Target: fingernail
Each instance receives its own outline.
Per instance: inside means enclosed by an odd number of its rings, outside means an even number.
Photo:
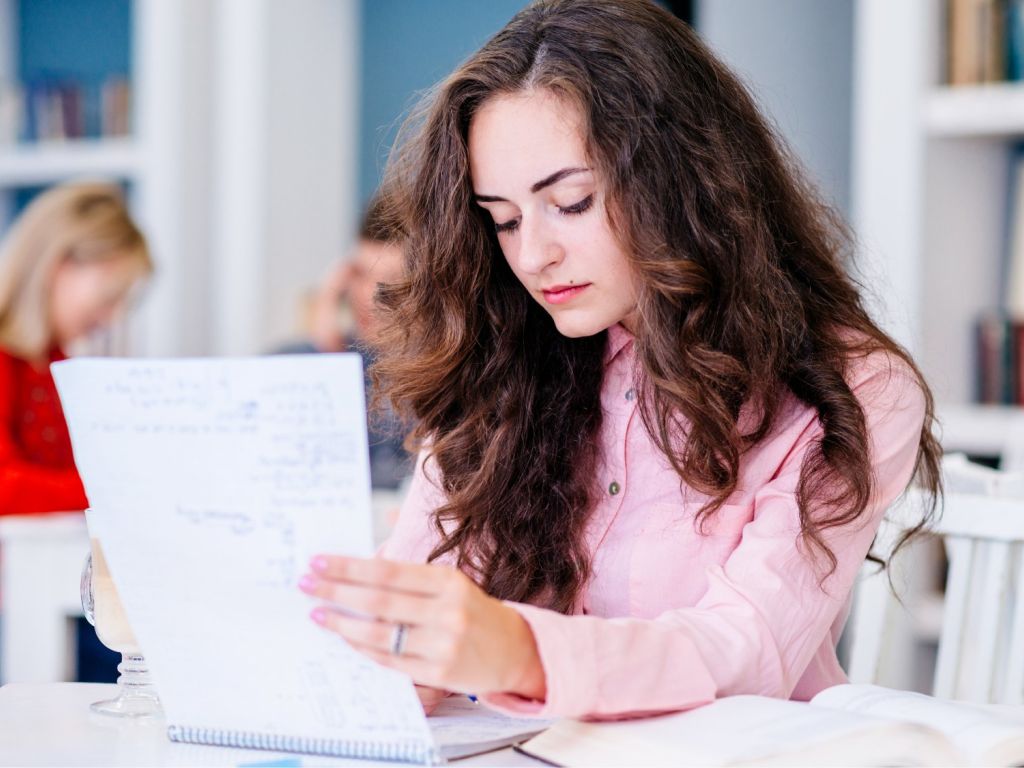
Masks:
[[[313,592],[316,585],[316,579],[308,574],[304,574],[301,578],[298,583],[299,588],[303,591],[308,592]]]
[[[326,624],[327,619],[326,610],[322,608],[316,608],[310,613],[310,617],[318,624],[322,626]]]
[[[314,571],[320,572],[324,572],[327,570],[328,566],[327,558],[321,555],[317,555],[311,561],[311,566]]]

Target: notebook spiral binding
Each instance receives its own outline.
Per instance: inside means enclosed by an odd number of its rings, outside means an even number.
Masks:
[[[368,759],[435,765],[444,762],[435,747],[417,742],[385,742],[368,740],[352,741],[288,736],[279,734],[242,731],[232,731],[176,725],[168,727],[168,736],[171,741],[219,746],[248,748],[319,755]]]

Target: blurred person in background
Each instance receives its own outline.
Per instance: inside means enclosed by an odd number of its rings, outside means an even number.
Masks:
[[[283,347],[277,351],[284,353],[355,352],[362,356],[365,370],[374,362],[376,355],[374,349],[379,322],[374,303],[377,286],[396,283],[403,275],[402,249],[383,224],[378,203],[372,199],[362,219],[358,241],[350,257],[335,264],[314,294],[308,312],[308,340]],[[411,458],[402,445],[407,429],[397,420],[389,407],[370,408],[369,437],[371,479],[374,489],[397,489],[412,470]],[[372,393],[368,377],[366,383],[367,403],[372,403]]]
[[[49,365],[66,357],[66,350],[73,344],[113,324],[125,306],[132,289],[152,272],[153,266],[144,237],[132,220],[117,187],[96,183],[75,183],[52,188],[34,199],[0,243],[0,515],[82,510],[89,505],[74,463],[68,432]]]

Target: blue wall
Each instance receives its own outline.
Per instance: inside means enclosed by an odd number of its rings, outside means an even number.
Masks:
[[[101,80],[111,74],[130,75],[131,51],[131,0],[20,0],[16,8],[19,30],[18,70],[23,77],[47,75],[67,76],[90,80]]]
[[[98,135],[100,131],[100,90],[103,82],[112,76],[131,77],[131,62],[132,0],[16,0],[15,11],[18,45],[17,71],[19,79],[31,87],[44,83],[74,83],[80,88],[84,113],[84,127],[86,135]]]
[[[416,102],[417,95],[444,77],[502,27],[517,12],[528,3],[524,0],[362,0],[362,58],[359,178],[360,199],[365,203],[378,186],[389,148],[393,142],[402,118]]]

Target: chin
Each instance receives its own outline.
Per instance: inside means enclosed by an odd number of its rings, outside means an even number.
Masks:
[[[605,330],[613,324],[594,317],[584,317],[554,316],[553,321],[560,334],[568,338],[581,338],[593,336]]]

